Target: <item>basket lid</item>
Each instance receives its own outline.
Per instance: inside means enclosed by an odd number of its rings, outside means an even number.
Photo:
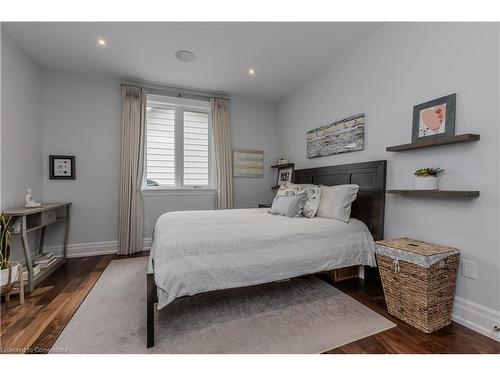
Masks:
[[[405,238],[398,238],[396,239],[392,239],[386,240],[376,241],[376,243],[384,246],[425,256],[429,256],[458,251],[458,249],[452,247],[441,245],[434,244],[422,241]]]

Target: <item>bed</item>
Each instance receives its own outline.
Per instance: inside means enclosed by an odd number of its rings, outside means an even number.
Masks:
[[[328,185],[355,184],[360,186],[357,198],[353,203],[350,222],[346,223],[337,220],[317,217],[311,218],[292,218],[270,215],[267,208],[224,210],[171,212],[163,215],[157,221],[147,274],[147,347],[154,346],[154,303],[159,310],[178,298],[221,290],[245,287],[357,265],[365,265],[365,277],[375,279],[374,240],[382,239],[384,219],[386,160],[298,170],[294,172],[294,182]]]

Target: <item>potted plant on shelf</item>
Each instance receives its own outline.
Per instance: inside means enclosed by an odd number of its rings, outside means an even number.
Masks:
[[[422,168],[415,171],[414,188],[416,190],[438,190],[438,175],[444,172],[444,169],[438,168]]]
[[[8,294],[12,290],[14,283],[18,281],[19,275],[19,263],[11,264],[11,240],[12,232],[10,226],[11,217],[7,218],[3,213],[0,216],[0,266],[1,294]]]

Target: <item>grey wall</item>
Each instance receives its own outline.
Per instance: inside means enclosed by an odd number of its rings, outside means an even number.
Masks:
[[[70,243],[98,242],[117,239],[117,230],[119,179],[121,102],[120,85],[119,81],[44,70],[42,82],[43,129],[44,201],[69,201],[73,204],[69,239]],[[76,155],[76,180],[48,180],[50,154],[69,155]],[[48,235],[48,243],[55,239]],[[55,228],[50,228],[54,231],[61,232]]]
[[[1,37],[1,73],[2,77],[1,96],[1,210],[24,205],[24,196],[26,188],[32,188],[35,200],[41,201],[43,196],[42,171],[42,119],[41,96],[41,69],[11,37],[2,28]],[[22,254],[17,236],[13,244],[13,259],[19,259]],[[30,235],[30,242],[36,241],[36,235]]]
[[[42,186],[42,145],[41,141],[42,133],[41,85],[41,69],[18,44],[2,29],[2,55],[1,68],[2,80],[1,93],[2,151],[2,208],[7,208],[24,205],[24,192],[27,187],[32,188],[35,199],[41,200],[43,195]]]
[[[43,181],[45,201],[73,201],[70,243],[75,244],[117,240],[117,234],[121,108],[120,82],[116,80],[92,77],[75,74],[44,70],[42,82],[43,100],[43,156],[44,166]],[[256,207],[257,203],[270,201],[272,180],[269,166],[276,157],[275,110],[273,104],[236,97],[231,100],[231,120],[234,147],[262,149],[265,153],[265,177],[261,179],[235,179],[235,202],[237,207]],[[145,220],[145,238],[151,237],[151,233],[158,216],[165,212],[176,210],[211,209],[215,208],[215,195],[211,193],[199,193],[179,192],[174,194],[152,193],[144,196]],[[49,154],[63,154],[76,155],[77,178],[73,181],[48,180],[48,158]],[[48,243],[56,241],[55,235],[48,235]],[[54,232],[60,233],[60,228],[54,228]]]
[[[275,170],[271,170],[270,166],[278,159],[276,146],[277,142],[276,131],[276,115],[275,106],[271,103],[248,100],[240,97],[231,97],[231,114],[232,136],[233,148],[264,150],[264,178],[234,178],[234,191],[235,207],[240,208],[244,208],[257,207],[257,203],[268,203],[272,201],[274,194],[270,187],[276,184],[276,174]]]
[[[313,76],[278,104],[278,149],[280,154],[293,160],[298,168],[311,167],[381,159],[388,159],[387,188],[412,187],[412,172],[420,167],[439,166],[446,170],[441,179],[441,188],[481,190],[481,197],[473,200],[412,199],[388,195],[386,211],[386,237],[407,236],[458,247],[464,258],[477,262],[478,280],[458,277],[457,296],[500,311],[499,284],[500,267],[499,212],[499,36],[497,24],[392,24],[381,28],[360,44]],[[399,153],[387,153],[384,147],[409,142],[411,138],[412,106],[453,92],[457,92],[457,133],[480,133],[481,139],[478,143],[445,146]],[[362,151],[308,160],[306,156],[305,132],[309,130],[358,113],[366,113],[366,149]]]

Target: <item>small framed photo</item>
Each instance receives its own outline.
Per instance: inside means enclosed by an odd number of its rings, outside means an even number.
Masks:
[[[292,180],[293,172],[294,168],[292,167],[288,167],[284,168],[280,168],[278,171],[278,177],[277,186],[285,185],[287,182],[291,182]]]
[[[76,173],[75,156],[49,155],[50,173],[49,179],[76,179]]]
[[[431,101],[414,106],[413,113],[412,136],[412,142],[414,143],[436,137],[449,136],[455,135],[455,120],[456,94],[452,94]]]

